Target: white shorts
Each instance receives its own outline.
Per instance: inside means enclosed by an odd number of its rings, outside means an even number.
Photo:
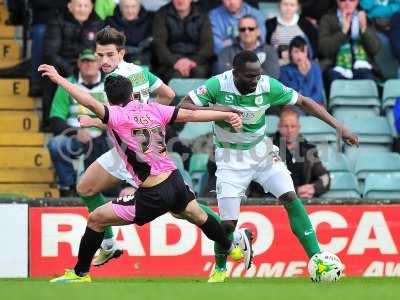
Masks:
[[[113,148],[108,151],[102,155],[96,160],[101,166],[104,169],[110,174],[115,177],[123,181],[125,181],[133,187],[137,188],[137,186],[127,169],[125,163],[119,155],[114,146]]]
[[[279,148],[271,145],[266,147],[266,144],[262,145],[257,145],[253,151],[247,150],[229,150],[218,148],[216,150],[216,160],[217,168],[216,175],[217,179],[216,186],[217,197],[220,215],[222,220],[237,220],[240,212],[240,202],[246,198],[245,193],[251,181],[253,180],[259,183],[264,189],[266,193],[270,192],[277,198],[284,194],[295,190],[290,173],[286,166],[281,160],[279,156]],[[227,160],[227,155],[230,156]]]

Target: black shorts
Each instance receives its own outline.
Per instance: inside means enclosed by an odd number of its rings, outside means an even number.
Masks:
[[[191,189],[187,186],[178,170],[174,170],[166,180],[154,187],[146,188],[139,187],[134,196],[127,196],[118,198],[112,202],[114,211],[118,216],[125,220],[141,226],[168,212],[179,214],[184,210],[189,202],[195,199],[195,195]]]

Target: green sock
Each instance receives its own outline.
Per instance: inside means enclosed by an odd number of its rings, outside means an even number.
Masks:
[[[104,196],[100,193],[99,193],[92,196],[82,196],[80,197],[87,207],[89,211],[90,212],[94,211],[96,208],[101,206],[106,203]],[[112,230],[111,226],[109,226],[105,229],[104,238],[105,239],[111,238],[114,236]]]
[[[223,248],[217,243],[214,243],[214,252],[215,258],[216,268],[222,270],[226,270],[227,255]],[[211,208],[206,205],[203,204],[199,204],[202,209],[210,216],[214,217],[219,223],[221,220],[219,216],[219,215],[214,212]],[[233,233],[231,233],[228,238],[233,241]]]
[[[284,206],[288,214],[289,220],[291,226],[292,232],[296,235],[303,247],[309,257],[313,256],[316,253],[320,252],[318,241],[314,230],[311,223],[308,215],[303,205],[302,201],[298,197],[294,200],[284,204]]]

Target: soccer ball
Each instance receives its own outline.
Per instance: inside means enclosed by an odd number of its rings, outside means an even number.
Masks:
[[[334,282],[339,280],[342,274],[344,267],[340,260],[336,255],[329,252],[323,251],[312,256],[308,264],[308,269],[310,277],[313,282]]]

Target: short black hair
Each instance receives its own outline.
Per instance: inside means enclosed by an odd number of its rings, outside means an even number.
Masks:
[[[291,41],[289,45],[289,53],[293,48],[297,48],[302,50],[303,51],[305,47],[306,45],[307,47],[307,41],[301,36],[295,36]]]
[[[124,48],[125,46],[126,40],[126,36],[121,32],[109,26],[107,26],[96,33],[96,43],[100,45],[108,45],[112,44],[116,45],[117,49],[119,50]]]
[[[250,14],[246,14],[241,17],[240,18],[238,24],[239,24],[241,20],[246,19],[251,19],[255,21],[257,28],[258,26],[258,21],[256,17],[254,15]]]
[[[246,63],[251,62],[251,63],[255,62],[259,62],[259,59],[257,55],[253,51],[249,51],[245,50],[247,51],[242,51],[235,55],[234,59],[233,60],[233,67],[234,69],[238,69],[245,65]]]
[[[127,78],[120,75],[110,75],[106,77],[104,85],[104,89],[108,98],[108,102],[112,105],[125,105],[131,101],[132,91],[132,85],[131,81]]]

